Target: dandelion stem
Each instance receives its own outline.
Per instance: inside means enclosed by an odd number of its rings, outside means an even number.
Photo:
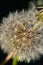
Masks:
[[[12,57],[14,53],[14,51],[13,51],[11,52],[10,52],[3,62],[2,61],[1,65],[5,65]]]

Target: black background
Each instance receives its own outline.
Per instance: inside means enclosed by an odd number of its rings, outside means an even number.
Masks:
[[[33,1],[32,2],[36,0],[0,0],[0,23],[3,23],[1,22],[3,17],[8,17],[6,16],[10,13],[9,12],[17,11],[15,10],[21,11],[23,9],[28,9],[29,3],[29,2]],[[18,62],[18,65],[43,65],[43,56],[40,56],[42,57],[38,60],[33,62],[32,60],[30,63],[21,62]],[[0,49],[0,64],[2,62],[7,55],[8,54],[4,54],[3,51],[3,50]],[[12,63],[12,59],[8,61],[9,62],[5,64],[7,65],[11,65]]]

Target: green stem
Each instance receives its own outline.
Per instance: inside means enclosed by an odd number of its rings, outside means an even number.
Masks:
[[[13,60],[12,65],[17,65],[18,60],[18,56],[16,55]]]

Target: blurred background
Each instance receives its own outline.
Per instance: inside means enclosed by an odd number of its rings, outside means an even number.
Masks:
[[[2,22],[2,18],[4,17],[8,17],[6,16],[10,13],[8,12],[15,12],[16,10],[21,11],[23,9],[28,9],[28,8],[30,4],[28,3],[32,2],[37,6],[35,7],[40,7],[41,6],[42,8],[43,5],[43,0],[0,0],[0,25]],[[42,55],[40,59],[36,61],[32,61],[29,63],[22,62],[18,62],[18,65],[43,65],[43,57]],[[2,49],[0,47],[0,64],[2,62],[7,55],[7,53],[4,53]],[[11,58],[8,62],[8,63],[5,64],[7,65],[12,65],[12,59]],[[39,11],[41,8],[37,8]]]

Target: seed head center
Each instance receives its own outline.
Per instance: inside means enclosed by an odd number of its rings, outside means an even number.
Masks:
[[[28,43],[31,36],[31,34],[29,34],[29,29],[28,29],[23,25],[17,25],[15,28],[15,32],[14,30],[15,34],[15,37],[14,35],[15,41],[19,43],[19,42],[24,43]]]

